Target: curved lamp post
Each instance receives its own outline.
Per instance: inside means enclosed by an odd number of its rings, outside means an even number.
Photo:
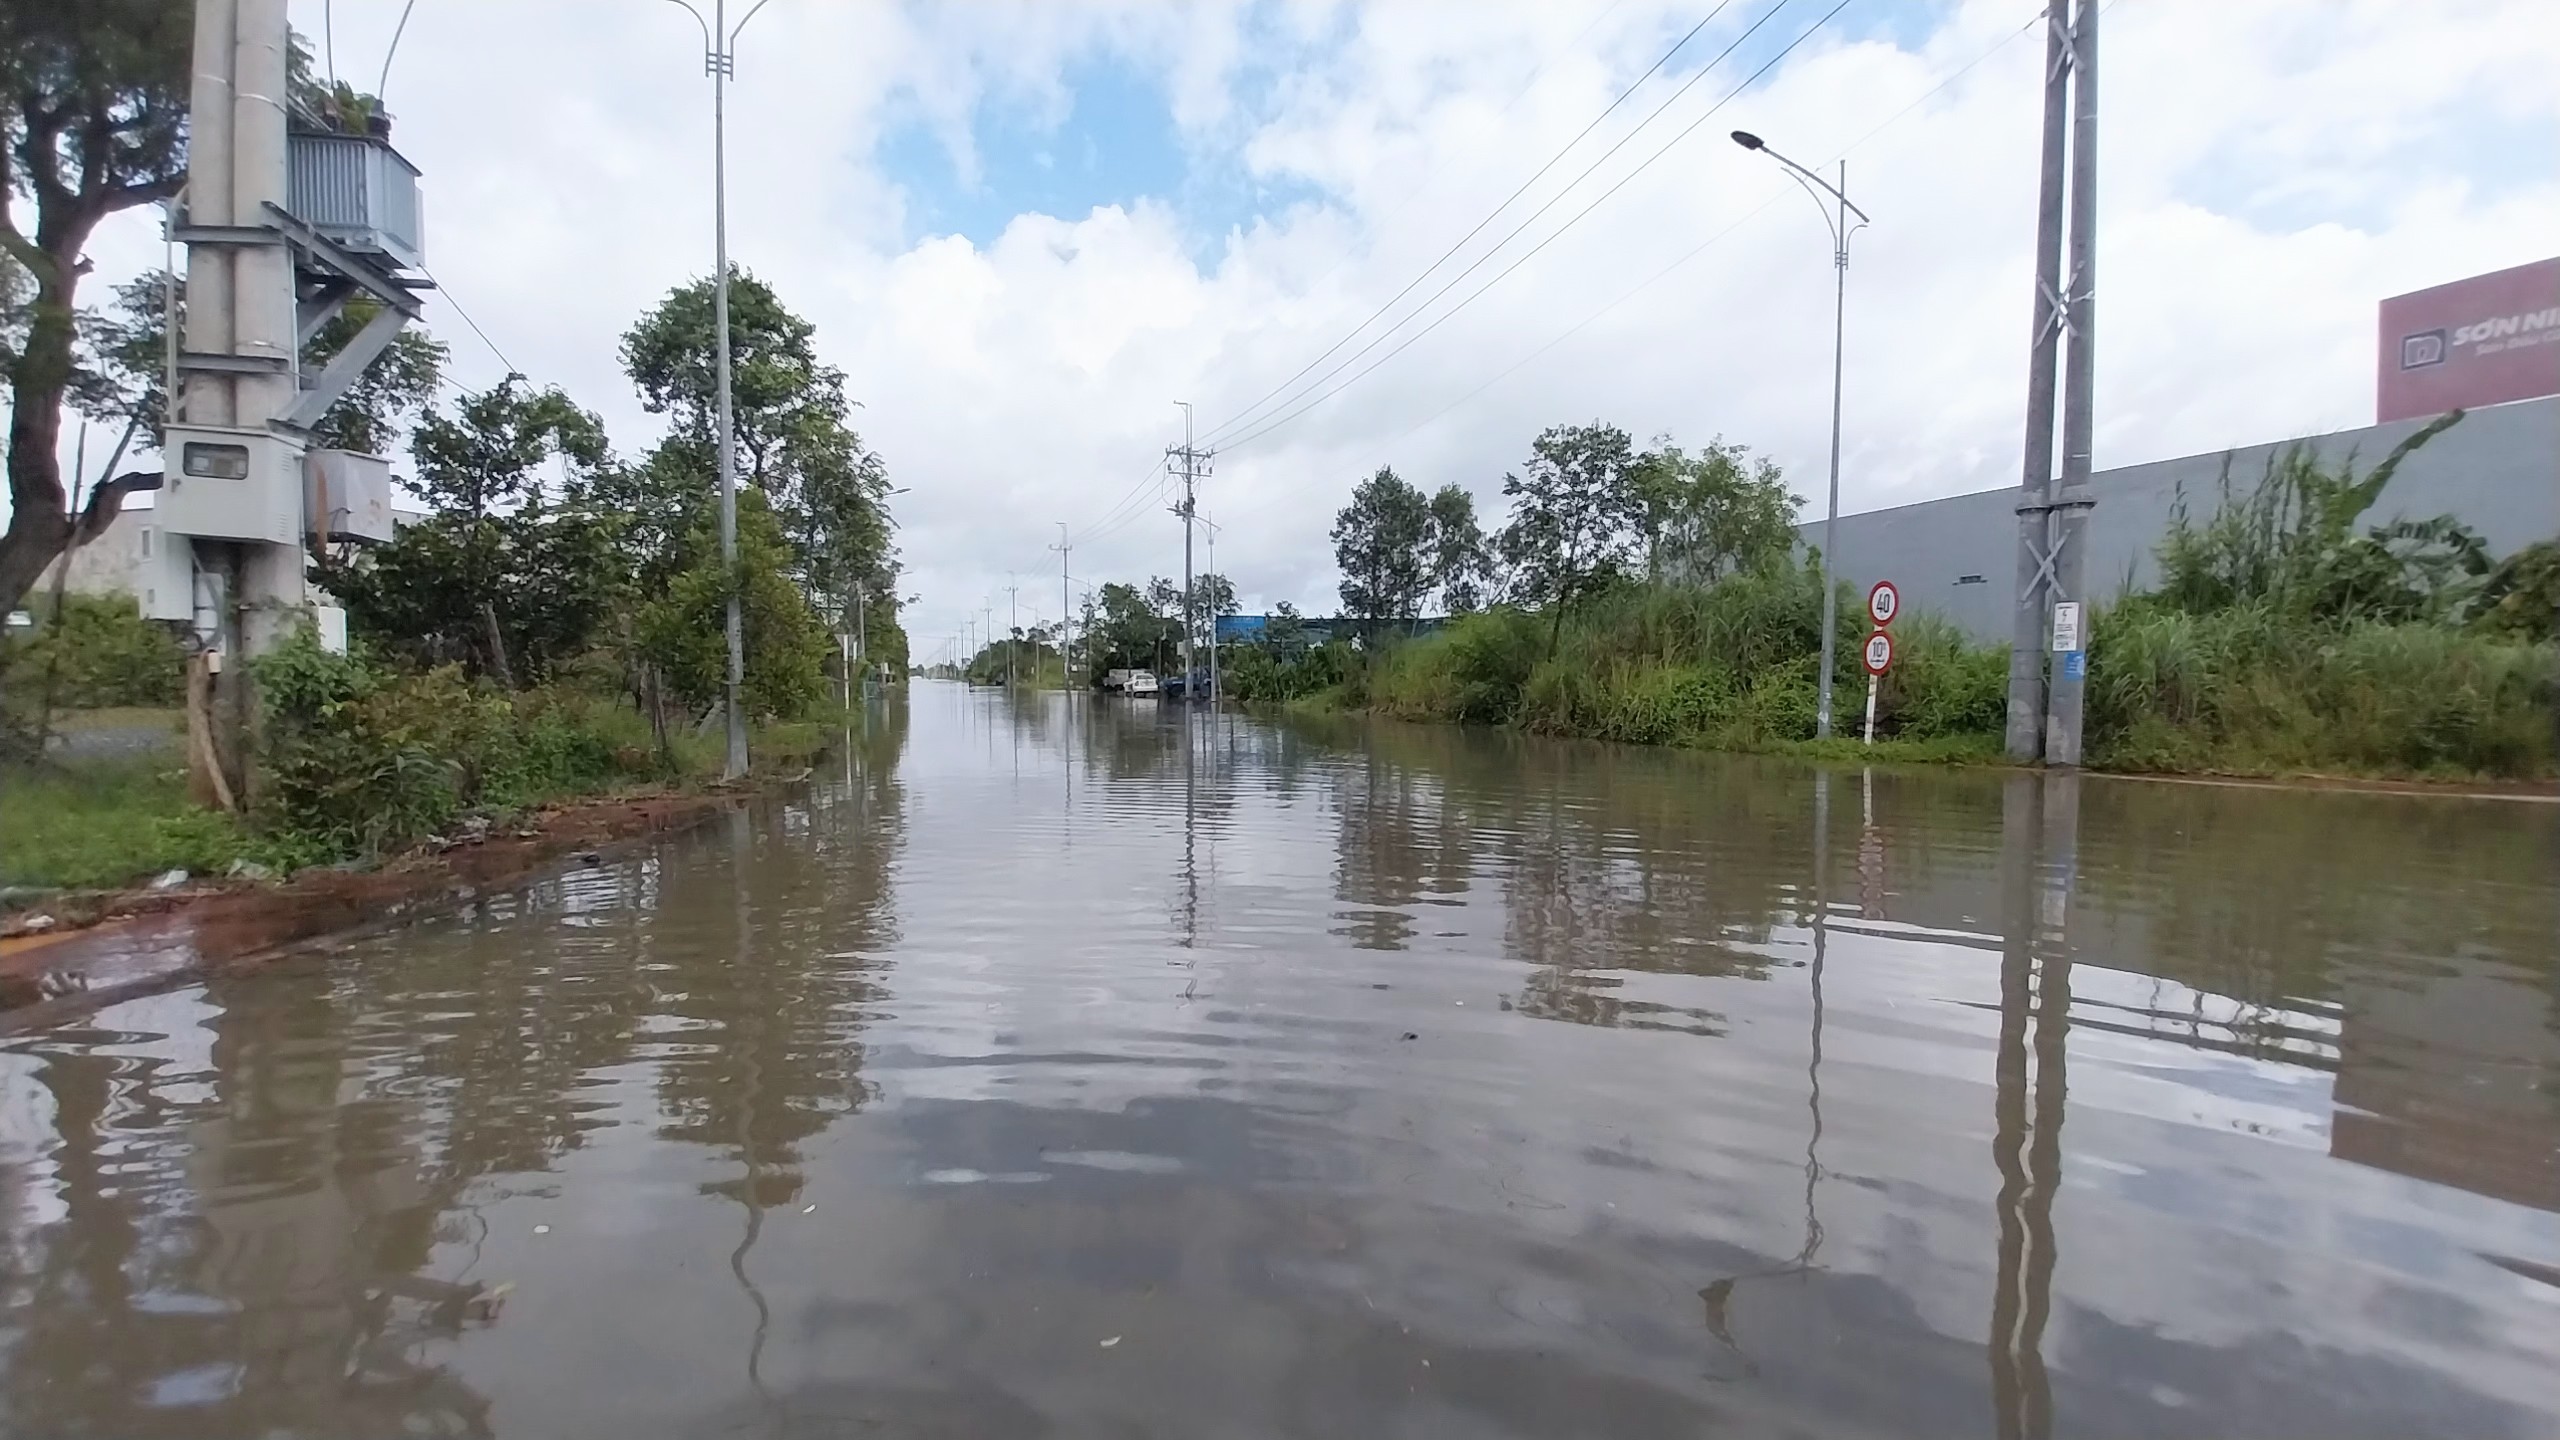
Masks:
[[[1817,714],[1817,738],[1828,738],[1832,732],[1832,698],[1837,626],[1836,531],[1839,509],[1843,355],[1845,335],[1845,285],[1849,261],[1848,239],[1871,220],[1845,196],[1845,160],[1840,162],[1838,186],[1768,147],[1758,135],[1737,129],[1730,136],[1741,147],[1766,155],[1781,165],[1815,201],[1834,240],[1835,290],[1835,347],[1829,485],[1820,570],[1823,586],[1823,614]]]

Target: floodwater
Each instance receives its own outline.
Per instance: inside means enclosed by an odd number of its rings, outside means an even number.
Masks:
[[[1952,773],[1874,773],[1405,727],[1290,728],[1162,710],[916,685],[800,794],[455,912],[0,1045],[0,1431],[43,1437],[1250,1436],[2547,1436],[2560,1432],[2560,806]]]

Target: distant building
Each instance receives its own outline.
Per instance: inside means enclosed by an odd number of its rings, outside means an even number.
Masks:
[[[2019,492],[2014,485],[1841,517],[1834,569],[1860,592],[1881,578],[1895,581],[1907,607],[1940,615],[1979,640],[2006,641],[2017,582],[2015,506]],[[2560,396],[2476,409],[2410,456],[2368,517],[2369,524],[2450,514],[2479,532],[2495,556],[2560,534]],[[2354,455],[2363,467],[2378,461],[2423,422],[2406,421],[2112,469],[2095,473],[2085,575],[2090,595],[2103,603],[2124,588],[2144,589],[2157,581],[2156,551],[2182,498],[2199,522],[2216,509],[2226,463],[2236,492],[2244,493],[2258,481],[2270,457],[2300,443],[2331,465]],[[1796,528],[1801,545],[1819,546],[1824,524],[1817,518]]]
[[[68,592],[83,595],[122,594],[134,597],[148,614],[153,608],[151,592],[169,571],[157,562],[165,542],[157,525],[153,508],[128,508],[120,512],[101,535],[69,556]],[[394,507],[391,513],[395,527],[404,529],[427,518],[427,511]],[[44,571],[32,593],[47,593],[64,561],[58,560]]]
[[[2155,554],[2181,501],[2200,522],[2218,506],[2226,467],[2236,493],[2253,488],[2271,459],[2298,443],[2332,466],[2352,457],[2369,467],[2429,419],[2453,408],[2466,409],[2465,418],[2410,456],[2367,518],[2371,524],[2449,514],[2478,532],[2494,556],[2560,535],[2560,257],[2387,299],[2378,305],[2377,425],[2096,472],[2084,572],[2091,596],[2103,602],[2124,588],[2143,589],[2157,581]],[[1992,489],[1840,517],[1834,570],[1861,591],[1880,579],[1894,580],[1907,606],[1940,615],[1980,641],[2009,639],[2017,584],[2015,482]],[[1824,522],[1817,518],[1796,528],[1800,545],[1820,546]]]

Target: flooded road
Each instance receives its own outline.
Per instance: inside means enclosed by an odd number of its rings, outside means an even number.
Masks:
[[[415,926],[9,1040],[0,1056],[0,1432],[33,1436],[1694,1436],[1699,1435],[2550,1436],[2560,1423],[2560,806],[1944,773],[1876,774],[1405,727],[1293,727],[1102,706],[920,683],[804,793]]]

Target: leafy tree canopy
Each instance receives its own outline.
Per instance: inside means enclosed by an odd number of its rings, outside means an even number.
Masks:
[[[11,387],[8,468],[11,506],[7,530],[0,533],[0,612],[15,608],[38,574],[64,549],[73,534],[58,458],[63,403],[75,376],[75,316],[88,239],[107,216],[172,196],[183,179],[193,8],[163,0],[14,0],[0,7],[0,249],[22,275],[14,319],[0,317],[0,373]],[[97,502],[111,506],[119,496],[107,490]]]
[[[1413,617],[1432,582],[1432,505],[1420,490],[1385,467],[1357,485],[1349,502],[1338,514],[1331,534],[1341,575],[1340,593],[1345,614],[1371,624]]]
[[[1552,427],[1536,438],[1524,473],[1504,476],[1503,492],[1512,504],[1511,517],[1496,541],[1501,555],[1512,571],[1514,599],[1554,607],[1551,632],[1560,631],[1562,615],[1575,601],[1621,578],[1633,557],[1640,505],[1633,483],[1638,461],[1627,432],[1598,422],[1589,425]]]
[[[1715,438],[1693,456],[1662,437],[1654,449],[1639,457],[1631,475],[1635,516],[1644,549],[1647,578],[1709,584],[1791,552],[1800,498],[1788,493],[1777,465],[1765,457],[1753,458],[1747,448]]]

